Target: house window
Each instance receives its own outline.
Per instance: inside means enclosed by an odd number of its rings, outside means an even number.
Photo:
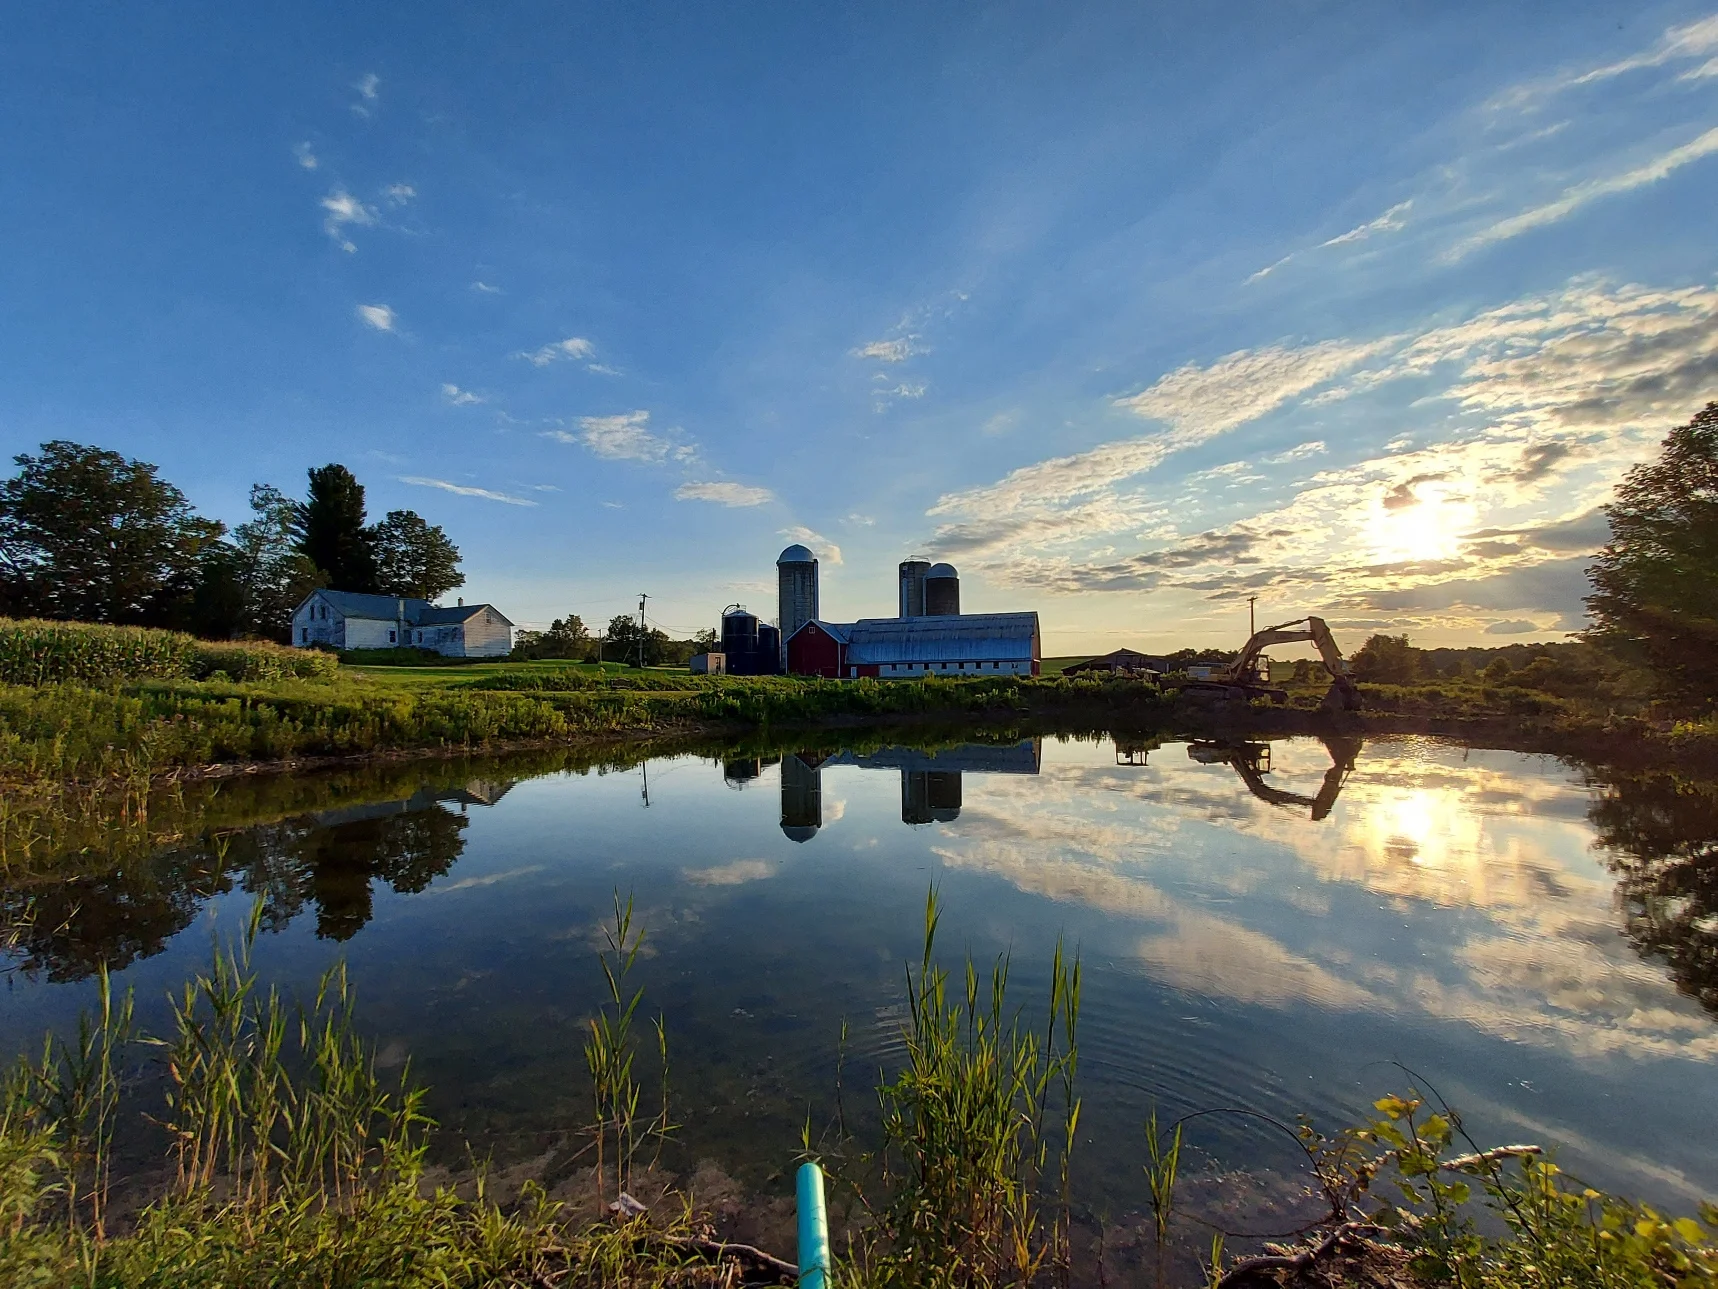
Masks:
[[[396,643],[396,632],[391,630],[388,634],[388,639],[390,643]]]
[[[301,643],[308,643],[309,631],[307,627],[301,629]]]

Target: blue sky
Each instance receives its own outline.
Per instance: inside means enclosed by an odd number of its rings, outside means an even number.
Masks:
[[[1718,11],[1708,4],[787,5],[231,6],[42,6],[10,13],[1,52],[0,452],[66,436],[155,461],[207,513],[237,523],[253,481],[301,492],[306,468],[338,459],[367,483],[372,513],[408,505],[446,528],[466,553],[466,594],[537,625],[571,610],[600,623],[650,592],[652,618],[676,632],[713,624],[726,602],[773,608],[773,557],[791,539],[821,552],[825,617],[892,613],[895,561],[919,552],[957,563],[968,609],[1038,609],[1050,651],[1234,641],[1253,593],[1263,622],[1323,611],[1346,637],[1388,627],[1429,643],[1551,638],[1580,624],[1581,566],[1604,532],[1596,510],[1621,472],[1718,391]]]

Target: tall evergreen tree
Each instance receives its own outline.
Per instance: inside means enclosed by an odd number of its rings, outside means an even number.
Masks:
[[[1613,536],[1588,571],[1594,592],[1585,600],[1595,622],[1594,638],[1621,656],[1645,665],[1654,674],[1667,697],[1691,707],[1718,703],[1718,531],[1718,403],[1710,403],[1687,424],[1671,430],[1656,461],[1634,466],[1618,486],[1614,503],[1606,508]]]
[[[271,485],[259,484],[251,488],[250,503],[254,518],[234,529],[233,538],[246,595],[244,634],[288,643],[290,637],[292,612],[311,590],[326,584],[326,576],[297,547],[298,504]]]
[[[207,548],[218,542],[224,530],[220,523],[197,516],[183,493],[159,477],[155,466],[94,447],[58,439],[42,444],[39,455],[21,454],[14,458],[20,473],[0,483],[0,575],[7,612],[86,621],[168,626],[183,620],[196,587]]]
[[[379,590],[370,535],[366,528],[364,488],[344,465],[332,464],[309,470],[309,495],[299,514],[298,550],[325,574],[332,589],[353,592],[375,592]]]
[[[431,525],[411,510],[394,510],[368,531],[371,547],[374,554],[378,589],[383,593],[432,600],[465,583],[459,568],[460,552],[440,527]]]

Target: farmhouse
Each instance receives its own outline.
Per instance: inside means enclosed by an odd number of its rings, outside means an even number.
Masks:
[[[305,598],[293,615],[292,642],[296,647],[327,646],[340,650],[405,647],[419,648],[452,657],[500,657],[511,653],[513,623],[490,604],[441,607],[421,599],[318,589]]]

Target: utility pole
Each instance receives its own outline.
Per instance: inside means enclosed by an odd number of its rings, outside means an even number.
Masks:
[[[1257,594],[1248,596],[1249,612],[1249,638],[1256,633],[1255,616],[1254,605],[1257,598]]]
[[[639,596],[639,626],[638,667],[643,670],[645,664],[646,625],[645,606],[648,596],[642,592]]]

